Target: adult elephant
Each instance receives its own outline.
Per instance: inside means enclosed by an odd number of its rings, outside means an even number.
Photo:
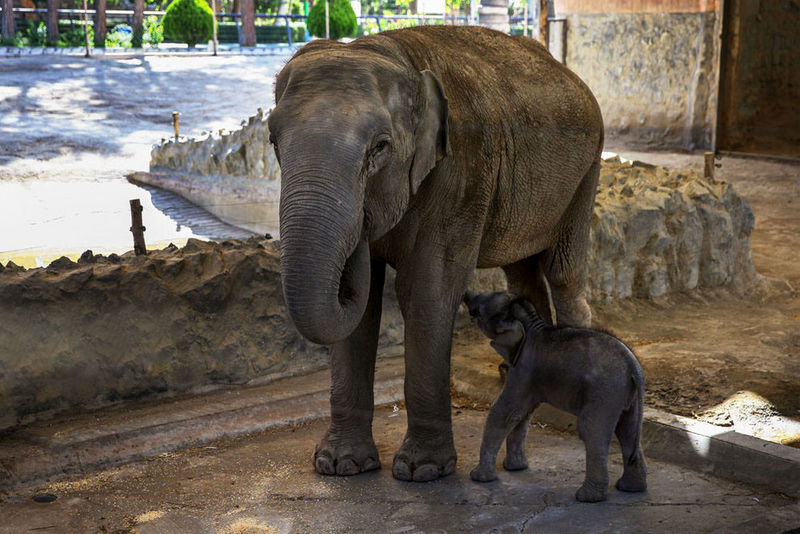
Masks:
[[[584,296],[584,268],[603,137],[602,118],[594,97],[578,77],[552,58],[537,42],[477,27],[423,26],[363,37],[350,43],[314,41],[297,52],[276,78],[276,105],[269,118],[270,137],[282,169],[280,217],[282,279],[287,307],[300,334],[317,343],[332,345],[331,425],[313,455],[315,468],[321,474],[351,475],[381,466],[372,435],[374,369],[386,263],[397,269],[396,292],[405,323],[405,397],[408,413],[407,435],[393,462],[393,476],[403,480],[428,481],[453,472],[457,458],[452,438],[449,384],[452,326],[461,298],[475,268],[503,266],[512,292],[529,297],[542,311],[551,303],[559,323],[588,327],[592,318]]]

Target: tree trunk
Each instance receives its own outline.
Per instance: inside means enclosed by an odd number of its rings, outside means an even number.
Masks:
[[[2,36],[5,38],[13,38],[15,35],[15,29],[13,7],[13,0],[3,0],[3,9],[2,32]]]
[[[144,0],[135,0],[134,5],[133,31],[132,44],[134,48],[141,48],[143,44],[142,42],[143,34],[143,20]]]
[[[510,33],[510,24],[508,11],[509,5],[508,0],[481,0],[481,5],[479,11],[479,17],[478,24],[482,26],[506,33]]]
[[[60,0],[47,0],[47,9],[46,28],[48,44],[55,46],[57,44],[59,36],[58,23],[58,15],[57,11],[59,8]]]
[[[549,41],[547,17],[548,17],[548,0],[539,0],[539,38],[540,42],[544,45],[544,47],[549,49]]]
[[[240,0],[241,12],[241,23],[240,46],[256,46],[256,41],[254,13],[254,0]]]
[[[106,8],[107,0],[95,0],[94,4],[96,12],[94,19],[94,41],[95,47],[101,48],[105,48],[106,32]]]

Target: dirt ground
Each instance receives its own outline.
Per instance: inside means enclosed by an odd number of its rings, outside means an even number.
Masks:
[[[653,301],[629,300],[594,307],[595,324],[612,330],[632,345],[645,367],[648,404],[682,415],[697,415],[712,422],[731,425],[740,430],[798,446],[800,434],[790,430],[800,423],[800,228],[800,165],[767,160],[726,157],[717,173],[750,200],[757,219],[751,241],[756,269],[766,280],[761,289],[743,297],[726,293],[674,295]],[[206,129],[234,128],[258,107],[270,108],[272,79],[287,57],[93,59],[47,57],[5,60],[0,67],[0,199],[14,183],[118,179],[129,171],[146,170],[150,145],[171,134],[170,111],[180,110],[184,132],[195,135]],[[627,157],[674,168],[702,168],[701,154],[635,153],[614,146],[606,148]],[[491,362],[491,349],[479,335],[463,331],[457,336],[456,353],[477,355]],[[17,221],[4,219],[0,212],[0,224],[12,228]],[[44,214],[53,207],[37,206]]]

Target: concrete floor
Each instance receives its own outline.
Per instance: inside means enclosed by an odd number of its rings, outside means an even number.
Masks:
[[[455,474],[436,482],[420,484],[394,481],[389,468],[394,451],[402,440],[406,424],[405,410],[386,406],[375,411],[375,437],[384,467],[379,471],[348,478],[315,475],[310,460],[316,442],[327,426],[324,420],[175,452],[82,476],[11,491],[2,496],[0,532],[137,532],[141,533],[218,532],[243,533],[330,532],[781,532],[800,526],[800,508],[795,500],[781,494],[771,494],[649,459],[649,491],[629,495],[612,489],[607,502],[596,504],[577,503],[573,496],[583,477],[583,446],[576,436],[534,426],[528,440],[529,470],[515,473],[499,470],[499,480],[485,485],[470,481],[468,472],[476,463],[485,412],[463,408],[453,411],[459,463]],[[612,484],[623,470],[615,442],[609,464]],[[50,492],[58,498],[52,503],[36,503],[32,496]]]

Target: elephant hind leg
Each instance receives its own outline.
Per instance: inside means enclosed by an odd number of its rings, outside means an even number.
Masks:
[[[553,314],[554,310],[550,294],[550,289],[542,267],[543,254],[537,254],[503,267],[508,281],[509,291],[532,302],[540,316],[548,323],[554,324]]]
[[[586,262],[589,251],[589,235],[600,168],[599,156],[579,185],[560,223],[559,230],[553,245],[544,252],[542,266],[551,291],[551,296],[556,318],[557,324],[579,327],[591,327],[591,312],[585,297],[586,273]]]
[[[622,477],[616,482],[616,488],[621,491],[636,492],[645,491],[647,487],[646,476],[646,463],[641,449],[640,438],[642,419],[642,407],[641,402],[636,402],[629,409],[623,412],[616,427],[615,432],[622,449],[624,471]]]

